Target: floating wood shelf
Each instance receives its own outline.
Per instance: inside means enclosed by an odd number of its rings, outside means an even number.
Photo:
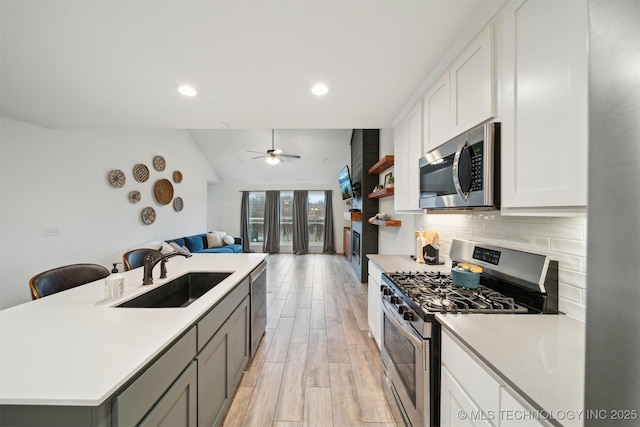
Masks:
[[[378,162],[368,169],[368,174],[380,174],[380,173],[394,165],[394,155],[388,155],[381,158]]]
[[[380,226],[401,226],[401,221],[397,220],[370,220],[369,223]]]
[[[394,195],[394,187],[388,187],[381,190],[378,190],[368,194],[368,198],[370,199],[374,199],[392,196]]]
[[[345,220],[356,221],[362,221],[362,213],[361,211],[359,212],[345,212],[344,214],[344,218]]]

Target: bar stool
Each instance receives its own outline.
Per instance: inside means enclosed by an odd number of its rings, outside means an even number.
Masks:
[[[98,264],[73,264],[56,268],[42,272],[32,277],[29,282],[29,285],[33,300],[72,288],[104,278],[110,274],[108,269]]]

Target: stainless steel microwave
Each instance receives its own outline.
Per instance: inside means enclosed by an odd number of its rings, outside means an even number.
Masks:
[[[460,209],[481,209],[488,210],[499,209],[500,201],[500,123],[486,123],[456,137],[424,155],[420,160],[420,194],[419,207],[425,209],[455,210]]]

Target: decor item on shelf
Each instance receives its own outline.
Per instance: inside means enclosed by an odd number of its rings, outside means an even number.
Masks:
[[[141,194],[140,192],[136,190],[133,190],[129,192],[128,198],[130,202],[130,203],[134,204],[138,203],[141,199]]]
[[[266,153],[258,151],[248,150],[246,151],[253,153],[259,153],[263,155],[251,158],[254,159],[265,158],[266,162],[272,165],[278,164],[285,158],[295,158],[299,159],[302,156],[289,154],[284,154],[282,149],[275,149],[274,138],[274,129],[272,129],[272,148],[266,151]]]
[[[391,172],[385,175],[384,182],[384,187],[387,188],[393,188],[394,186],[394,178]]]
[[[184,203],[182,198],[180,197],[176,197],[173,201],[173,206],[175,211],[178,212],[182,211],[184,206]]]
[[[181,183],[183,178],[182,174],[181,172],[176,170],[176,171],[173,172],[173,179],[175,183]]]
[[[147,181],[149,179],[150,175],[148,167],[144,164],[138,163],[133,168],[133,173],[135,180],[142,183]]]
[[[166,179],[161,179],[155,182],[154,189],[154,195],[156,199],[160,204],[165,205],[169,204],[173,200],[173,196],[174,192],[173,187],[170,181]]]
[[[151,207],[147,207],[142,210],[141,215],[142,222],[147,225],[148,225],[152,224],[155,220],[156,218],[156,214],[155,210]]]
[[[373,190],[373,192],[379,191],[384,189],[384,186],[380,184],[379,184],[375,185],[375,186]]]
[[[126,177],[124,173],[120,170],[118,169],[114,169],[109,172],[108,176],[108,180],[112,187],[116,188],[120,188],[124,186],[126,182]]]
[[[166,164],[165,159],[161,156],[154,156],[153,161],[154,169],[158,171],[164,171]]]
[[[368,221],[371,223],[375,220],[379,220],[384,221],[388,220],[390,218],[388,214],[379,212],[381,213],[377,213],[375,216],[371,217]]]

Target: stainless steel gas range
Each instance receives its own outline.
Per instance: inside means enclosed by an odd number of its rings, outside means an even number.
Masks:
[[[464,288],[454,285],[450,274],[437,272],[391,272],[383,274],[381,287],[382,303],[382,340],[383,380],[389,401],[396,404],[396,420],[410,426],[439,426],[440,386],[440,327],[435,318],[436,313],[499,313],[544,314],[558,313],[558,264],[547,256],[454,239],[450,252],[452,263],[471,263],[483,267],[479,287],[475,289]]]

